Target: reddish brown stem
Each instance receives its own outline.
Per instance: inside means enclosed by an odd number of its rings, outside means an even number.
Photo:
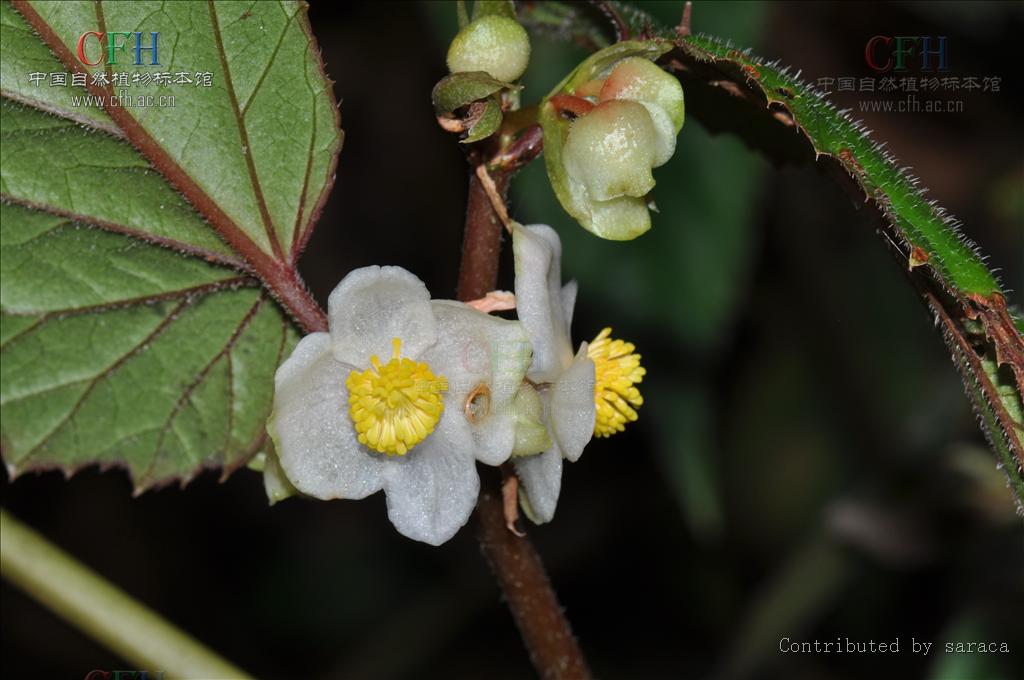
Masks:
[[[266,269],[257,269],[257,273],[273,295],[290,314],[306,333],[328,331],[327,317],[323,309],[311,295],[304,282],[294,267],[287,263],[267,258],[269,261]]]
[[[499,216],[495,213],[483,185],[474,172],[470,178],[462,253],[457,292],[458,299],[468,301],[482,298],[496,287],[503,226]],[[496,173],[493,177],[498,192],[504,194],[508,185],[508,174]]]
[[[543,678],[572,679],[591,677],[586,662],[549,581],[539,556],[526,536],[517,536],[508,530],[502,499],[500,480],[493,476],[484,480],[476,511],[480,544],[521,634],[533,664]],[[496,287],[502,226],[476,174],[471,173],[462,258],[457,295],[460,300],[467,301],[480,298]],[[497,172],[493,177],[500,192],[505,193],[510,177],[508,173]]]

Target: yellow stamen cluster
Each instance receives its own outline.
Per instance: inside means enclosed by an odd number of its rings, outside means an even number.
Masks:
[[[389,455],[404,455],[414,446],[426,438],[434,429],[441,416],[444,406],[441,393],[447,391],[448,385],[445,376],[435,376],[428,365],[408,358],[400,358],[401,341],[397,337],[393,341],[393,357],[383,366],[377,356],[371,356],[372,368],[362,372],[352,371],[347,378],[346,384],[349,394],[350,414],[360,442],[375,451]]]
[[[643,399],[635,384],[640,383],[646,371],[640,364],[640,355],[635,353],[635,347],[632,343],[610,338],[611,328],[604,328],[588,347],[588,357],[595,363],[596,377],[594,389],[596,410],[594,435],[598,437],[607,437],[624,430],[626,422],[636,421],[638,417],[636,410],[643,404]]]

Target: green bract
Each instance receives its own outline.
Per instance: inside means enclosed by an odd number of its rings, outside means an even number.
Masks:
[[[437,83],[431,93],[436,115],[453,119],[460,118],[468,133],[461,143],[471,143],[487,137],[497,131],[503,120],[500,93],[504,90],[519,90],[520,86],[498,80],[482,71],[451,73]]]

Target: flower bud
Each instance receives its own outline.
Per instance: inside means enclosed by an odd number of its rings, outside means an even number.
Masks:
[[[530,54],[529,38],[524,28],[514,19],[497,15],[487,15],[474,20],[462,29],[451,43],[447,57],[447,64],[451,73],[482,71],[501,81],[510,82],[519,78],[526,69]]]
[[[590,213],[591,231],[596,235],[607,240],[629,240],[649,230],[651,226],[650,213],[645,199],[627,196],[623,196],[609,201],[592,201],[586,206]]]
[[[551,184],[562,206],[586,229],[605,239],[630,240],[651,229],[648,195],[655,185],[651,170],[667,162],[675,152],[676,136],[684,120],[683,90],[674,77],[653,63],[674,47],[668,40],[620,41],[588,57],[553,90],[540,106],[538,116],[544,135],[545,162]]]
[[[599,101],[622,100],[636,101],[644,105],[650,115],[658,133],[658,140],[654,161],[654,168],[668,161],[674,153],[677,135],[682,126],[684,118],[684,95],[679,81],[650,61],[639,56],[622,60],[612,71],[602,86],[599,97]]]
[[[582,182],[591,200],[605,201],[623,196],[641,197],[647,194],[655,185],[651,172],[658,143],[658,133],[651,117],[644,106],[636,102],[614,100],[599,104],[591,112],[575,121],[566,139],[563,156],[566,171],[570,177]]]

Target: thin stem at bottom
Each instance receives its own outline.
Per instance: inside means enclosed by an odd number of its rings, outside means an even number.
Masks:
[[[136,667],[154,673],[160,671],[177,678],[229,679],[234,680],[248,678],[248,674],[234,666],[49,542],[33,530],[15,519],[5,510],[0,509],[0,570],[4,578]]]

